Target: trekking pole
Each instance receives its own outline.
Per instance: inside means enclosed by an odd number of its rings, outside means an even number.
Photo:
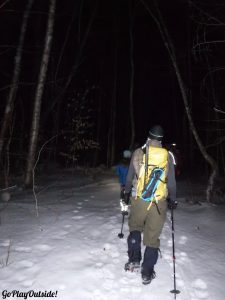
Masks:
[[[176,299],[176,295],[180,293],[180,292],[181,291],[177,290],[176,285],[176,274],[175,259],[176,261],[175,253],[175,249],[174,232],[174,225],[173,210],[174,210],[172,205],[171,210],[171,215],[172,231],[172,242],[173,258],[173,271],[174,285],[174,289],[170,291],[170,292],[174,294],[174,299]]]
[[[128,215],[128,212],[126,211],[122,211],[122,222],[121,231],[118,235],[119,238],[123,238],[124,236],[123,232],[122,234],[123,228],[125,215]]]

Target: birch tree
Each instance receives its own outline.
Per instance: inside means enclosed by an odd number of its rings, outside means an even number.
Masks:
[[[201,153],[206,161],[211,167],[211,172],[210,176],[208,180],[208,185],[206,191],[206,201],[210,202],[211,195],[216,177],[218,172],[218,166],[216,162],[209,154],[206,150],[206,148],[203,143],[199,135],[193,120],[192,115],[188,101],[188,90],[184,82],[178,63],[176,56],[175,48],[169,33],[165,24],[160,10],[158,6],[157,0],[153,1],[155,10],[154,13],[147,4],[145,0],[140,0],[156,24],[158,28],[163,41],[165,47],[168,52],[172,64],[176,74],[177,79],[180,89],[184,105],[190,128]]]
[[[31,184],[32,180],[33,168],[35,163],[35,159],[37,147],[39,128],[42,99],[46,78],[48,65],[50,54],[53,36],[53,31],[55,15],[55,10],[56,0],[50,0],[47,27],[46,31],[44,47],[40,68],[39,76],[35,94],[33,112],[32,122],[30,134],[29,148],[28,153],[26,170],[25,175],[25,186],[29,186]]]
[[[23,16],[23,19],[19,37],[19,40],[14,61],[14,68],[12,80],[11,85],[6,101],[5,109],[3,117],[2,124],[0,132],[0,159],[2,156],[3,149],[5,142],[7,133],[11,124],[12,116],[14,107],[14,103],[16,98],[21,67],[21,63],[24,44],[24,41],[27,28],[29,14],[34,0],[28,0]]]

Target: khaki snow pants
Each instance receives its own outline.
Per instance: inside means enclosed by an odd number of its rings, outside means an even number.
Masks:
[[[157,205],[153,202],[150,209],[148,211],[149,203],[150,202],[146,202],[139,198],[135,199],[134,197],[131,197],[131,207],[129,219],[129,231],[138,231],[143,232],[143,241],[144,245],[155,248],[159,248],[160,244],[160,240],[159,238],[166,220],[167,208],[167,203],[166,199],[161,199],[163,200],[158,201]],[[158,210],[157,208],[158,205]]]

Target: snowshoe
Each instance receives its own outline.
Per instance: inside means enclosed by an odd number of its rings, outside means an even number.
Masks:
[[[127,262],[124,267],[125,271],[136,272],[138,272],[140,268],[140,262],[136,261],[138,262]]]
[[[153,278],[154,279],[156,276],[156,274],[154,270],[149,274],[146,274],[142,273],[142,283],[145,285],[150,284]]]

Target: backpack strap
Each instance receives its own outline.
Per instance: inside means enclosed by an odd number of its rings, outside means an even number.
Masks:
[[[144,186],[145,186],[148,180],[148,161],[149,155],[148,157],[149,153],[149,146],[150,145],[146,144],[146,148],[145,159],[145,173],[144,182]]]
[[[160,216],[161,214],[159,210],[159,208],[157,202],[157,201],[152,200],[151,202],[150,200],[150,203],[148,207],[147,206],[147,210],[150,210],[151,206],[152,208],[153,203],[156,205],[157,211]]]

